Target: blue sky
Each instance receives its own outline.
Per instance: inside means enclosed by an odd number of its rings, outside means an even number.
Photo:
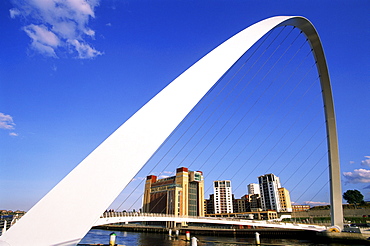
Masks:
[[[43,1],[39,0],[19,1],[0,1],[0,26],[2,51],[0,55],[0,188],[0,209],[28,210],[98,145],[153,96],[196,61],[228,38],[252,24],[269,17],[279,15],[297,15],[306,17],[313,23],[321,37],[329,68],[337,118],[343,190],[358,189],[365,195],[365,199],[370,199],[370,184],[369,77],[369,18],[370,2],[365,0],[353,1],[243,1],[157,1],[71,0],[67,1],[53,0]],[[316,202],[327,202],[324,197],[319,197]]]

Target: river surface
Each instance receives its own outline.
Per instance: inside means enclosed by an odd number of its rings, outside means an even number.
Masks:
[[[170,238],[168,234],[155,233],[133,232],[115,231],[92,229],[82,240],[79,245],[94,244],[109,244],[109,239],[112,232],[116,233],[116,244],[128,246],[154,246],[158,245],[163,246],[190,246],[190,242],[185,242],[185,235],[180,235],[179,238]],[[251,245],[255,245],[255,238],[241,237],[227,237],[196,235],[198,242],[198,246],[232,246]],[[323,244],[306,240],[292,239],[282,239],[260,238],[261,245],[298,245],[309,246],[318,245],[324,246],[326,245],[334,246],[346,245],[344,244]]]

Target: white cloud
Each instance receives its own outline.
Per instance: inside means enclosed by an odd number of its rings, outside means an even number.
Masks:
[[[3,114],[4,113],[0,113],[0,129],[5,129],[9,130],[14,129],[15,123],[14,124],[12,116]]]
[[[330,203],[326,202],[322,202],[308,201],[303,202],[308,205],[314,206],[318,206],[327,205]]]
[[[168,178],[175,175],[175,172],[173,171],[164,171],[160,173],[158,177],[158,179],[161,179]]]
[[[14,130],[15,128],[15,124],[13,120],[12,116],[4,114],[0,112],[0,129],[10,130]],[[10,132],[9,135],[14,137],[18,136],[18,134],[14,132]]]
[[[346,183],[354,183],[352,184],[361,183],[370,183],[370,170],[364,169],[356,169],[352,172],[343,172],[343,174],[346,179]]]
[[[131,182],[139,180],[141,181],[147,179],[144,177],[135,177],[137,178],[133,178],[131,181]]]
[[[370,167],[370,156],[365,156],[366,159],[362,161],[361,162],[362,167],[363,166]]]
[[[95,17],[94,8],[99,5],[99,0],[12,0],[15,7],[9,10],[11,18],[15,18],[19,16],[24,16],[24,19],[30,23],[22,29],[29,35],[32,40],[31,46],[37,51],[48,56],[57,57],[57,53],[66,50],[73,53],[77,53],[79,58],[84,59],[91,58],[103,54],[87,44],[86,38],[93,38],[96,32],[87,26],[90,19]],[[68,44],[73,44],[72,46]]]
[[[13,19],[17,17],[19,14],[20,16],[20,11],[17,9],[11,9],[9,10],[11,18]]]
[[[78,53],[78,57],[82,59],[90,58],[94,57],[98,55],[102,55],[102,53],[94,49],[90,46],[87,44],[81,43],[77,40],[69,40],[69,43],[74,46]]]
[[[48,30],[46,26],[42,25],[36,25],[32,24],[25,27],[24,26],[24,30],[32,40],[32,47],[42,53],[49,56],[56,57],[55,50],[54,50],[58,45],[59,47],[60,42],[59,38],[52,32]]]
[[[163,173],[168,174],[175,174],[175,172],[173,171],[163,171]]]

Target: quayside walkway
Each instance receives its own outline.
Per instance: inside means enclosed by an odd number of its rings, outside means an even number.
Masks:
[[[234,225],[251,226],[251,228],[261,227],[266,228],[273,228],[295,230],[320,231],[326,231],[328,227],[311,224],[288,223],[276,221],[247,220],[243,218],[229,217],[208,217],[186,216],[181,216],[169,214],[145,213],[141,213],[135,212],[131,213],[123,212],[106,212],[95,222],[94,226],[98,226],[110,224],[120,223],[143,222],[164,222],[187,223],[204,223],[211,224]]]

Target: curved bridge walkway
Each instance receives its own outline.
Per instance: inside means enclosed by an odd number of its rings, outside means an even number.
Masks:
[[[147,221],[157,221],[166,222],[170,221],[180,223],[207,223],[212,224],[235,225],[239,225],[257,227],[273,228],[295,230],[322,231],[327,230],[327,227],[318,225],[308,224],[287,223],[274,221],[247,220],[242,218],[228,217],[208,217],[186,216],[179,216],[168,214],[142,213],[110,212],[106,212],[95,222],[94,226],[98,226],[102,225],[118,223],[140,222]]]

